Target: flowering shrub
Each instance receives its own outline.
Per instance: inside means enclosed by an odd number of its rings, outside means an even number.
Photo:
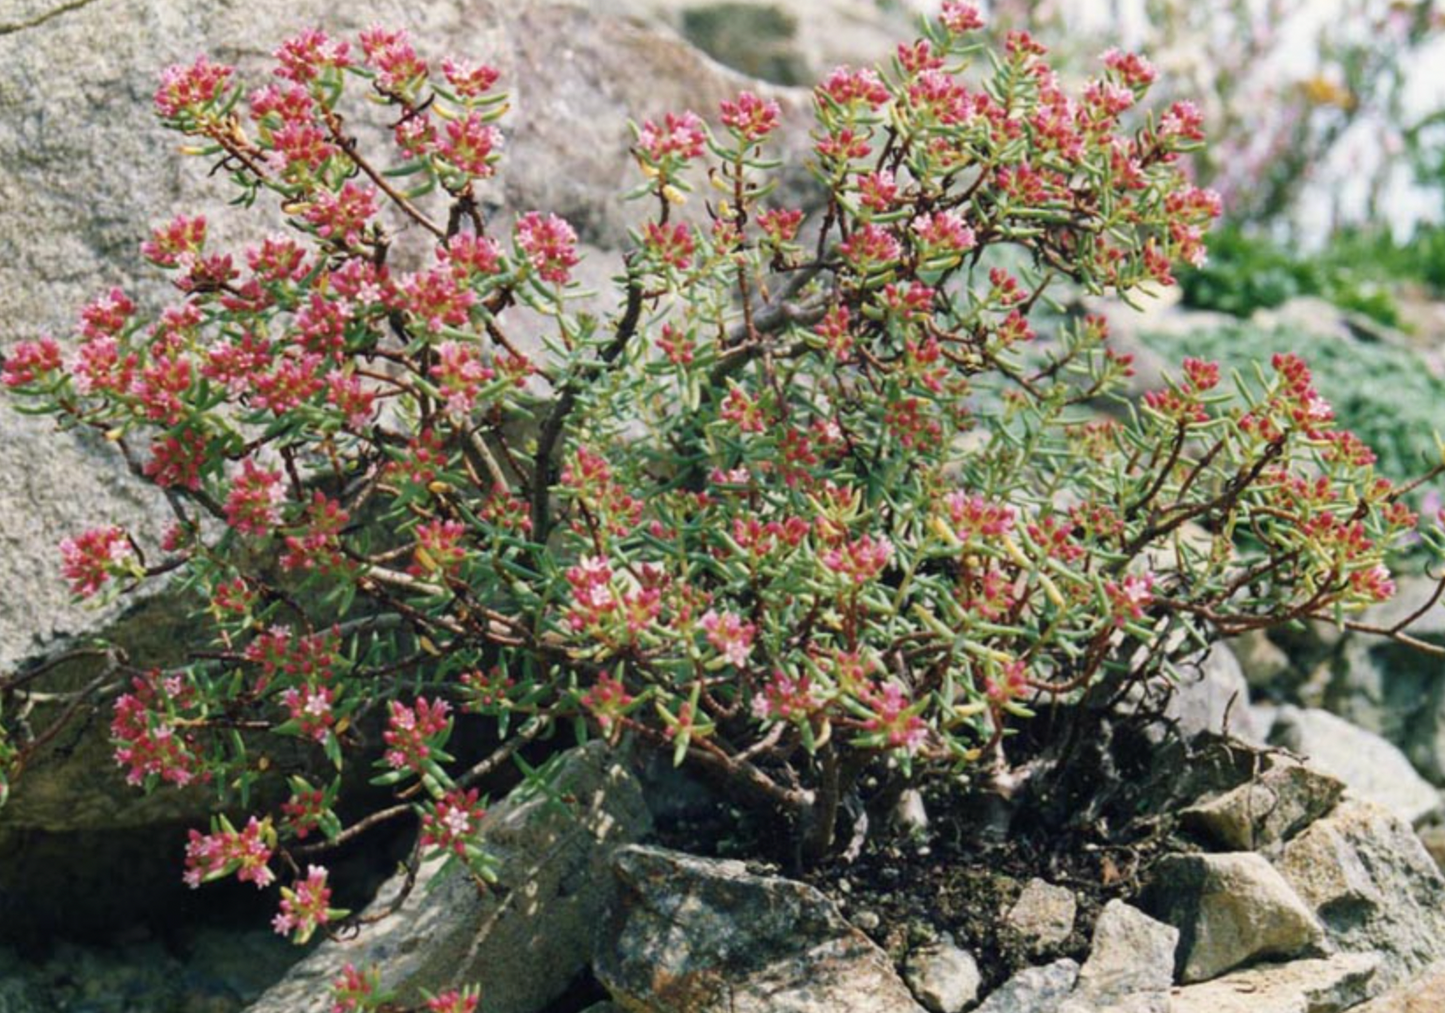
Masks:
[[[47,337],[11,349],[3,379],[30,409],[103,433],[135,470],[167,491],[177,522],[159,545],[109,526],[66,541],[61,568],[79,596],[115,594],[174,570],[205,599],[217,649],[179,671],[139,673],[115,703],[116,758],[139,785],[210,783],[234,804],[276,759],[256,745],[268,735],[291,738],[290,796],[273,813],[194,832],[185,858],[189,883],[235,874],[262,887],[288,875],[274,926],[300,940],[341,922],[319,855],[379,821],[343,822],[336,810],[344,769],[364,756],[420,825],[419,851],[491,877],[477,782],[506,756],[560,724],[669,751],[774,815],[811,858],[833,850],[841,805],[872,773],[885,783],[1007,761],[1007,733],[1041,703],[1158,679],[1215,635],[1312,616],[1342,617],[1391,593],[1385,549],[1417,522],[1317,392],[1299,357],[1232,375],[1193,359],[1120,423],[1091,411],[1131,369],[1096,317],[1035,330],[1037,308],[1063,287],[1121,294],[1171,282],[1172,264],[1199,261],[1218,199],[1189,183],[1180,158],[1203,137],[1193,109],[1143,110],[1154,71],[1144,58],[1112,52],[1078,96],[1066,92],[1028,33],[1012,32],[997,55],[978,42],[978,12],[957,2],[883,70],[836,69],[815,91],[810,167],[822,190],[812,210],[775,204],[770,147],[784,126],[777,104],[746,92],[721,106],[713,125],[685,110],[635,129],[642,214],[609,318],[575,309],[576,232],[545,210],[487,221],[473,191],[502,157],[504,99],[491,68],[423,60],[402,33],[372,28],[353,46],[310,30],[280,46],[275,81],[246,94],[231,69],[202,59],[167,71],[155,100],[162,118],[240,189],[241,204],[277,199],[291,228],[233,255],[211,249],[205,217],[186,213],[156,227],[142,254],[172,276],[177,301],[149,319],[118,289],[85,308],[71,353]],[[341,109],[355,86],[390,110],[390,154],[372,154]],[[496,719],[503,747],[467,768],[447,751],[464,714]],[[334,1008],[375,1009],[376,978],[349,968]],[[469,1011],[476,996],[449,992],[428,1008]]]

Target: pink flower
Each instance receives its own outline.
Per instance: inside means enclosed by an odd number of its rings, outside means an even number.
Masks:
[[[997,677],[987,675],[983,680],[983,690],[988,699],[995,704],[1001,705],[1028,694],[1032,688],[1029,684],[1026,667],[1023,661],[1016,660],[1004,665]]]
[[[889,101],[890,93],[876,72],[871,69],[852,69],[840,66],[834,69],[830,74],[816,89],[817,93],[826,96],[834,104],[845,107],[860,104],[875,110]]]
[[[131,541],[122,529],[114,526],[89,530],[73,539],[67,538],[61,542],[62,574],[71,584],[73,593],[86,598],[93,595],[114,575],[135,575],[139,565]]]
[[[700,624],[707,634],[708,642],[719,651],[727,662],[739,668],[746,666],[756,631],[755,624],[744,622],[740,616],[730,612],[720,614],[710,608],[700,619]]]
[[[380,971],[374,966],[363,972],[357,970],[353,964],[348,963],[343,967],[341,976],[331,982],[331,998],[333,1003],[330,1013],[365,1013],[374,1009],[380,987]]]
[[[208,443],[206,436],[195,429],[183,429],[174,436],[165,436],[150,444],[150,459],[144,466],[145,476],[162,488],[201,488],[201,472],[205,465]]]
[[[472,987],[462,991],[452,989],[428,999],[426,1007],[426,1013],[476,1013],[479,1001],[479,995]]]
[[[225,504],[227,522],[242,533],[260,536],[268,535],[279,524],[281,517],[280,506],[286,499],[281,472],[264,470],[248,457],[242,461],[242,474],[234,480]]]
[[[796,209],[766,209],[758,213],[757,218],[758,226],[771,242],[779,245],[793,241],[796,237],[803,218],[803,211]]]
[[[335,691],[327,686],[309,685],[298,689],[293,687],[285,691],[282,700],[288,711],[290,721],[295,723],[300,734],[319,742],[324,742],[336,720],[333,710]]]
[[[45,379],[62,368],[61,348],[53,338],[45,337],[37,341],[22,341],[14,347],[4,363],[3,384],[8,387],[20,387]]]
[[[839,251],[847,262],[860,274],[865,274],[890,266],[898,261],[901,251],[899,241],[884,228],[868,223],[861,227],[839,246]]]
[[[127,768],[126,779],[128,784],[141,785],[151,778],[183,788],[197,780],[206,780],[192,739],[178,731],[168,714],[172,709],[189,704],[192,694],[188,685],[176,678],[162,678],[158,670],[132,679],[132,692],[123,694],[116,700],[110,731],[115,744],[114,759],[117,764]]]
[[[478,801],[479,791],[474,788],[464,792],[460,789],[453,789],[436,801],[422,814],[420,843],[423,848],[433,847],[463,857],[474,842],[480,822],[486,810]]]
[[[336,502],[318,490],[313,493],[312,503],[296,534],[285,536],[286,550],[281,559],[282,569],[327,572],[340,570],[345,564],[345,557],[342,551],[339,535],[349,522],[349,514]]]
[[[195,118],[208,111],[208,107],[222,97],[233,73],[233,67],[211,64],[206,56],[200,55],[192,66],[173,65],[163,71],[160,85],[154,95],[155,107],[160,115],[168,119]]]
[[[590,712],[604,733],[608,732],[614,727],[614,723],[623,717],[634,698],[626,689],[622,682],[605,674],[600,674],[595,684],[582,696],[579,702],[583,708]]]
[[[667,113],[660,127],[650,120],[645,121],[639,132],[637,147],[652,164],[657,165],[669,160],[684,161],[699,157],[703,152],[707,138],[706,128],[696,114],[688,111],[679,115]]]
[[[430,331],[439,332],[446,326],[463,327],[469,322],[469,312],[476,302],[476,294],[469,288],[463,287],[454,271],[439,265],[431,270],[410,276],[402,286],[405,308]]]
[[[911,753],[916,752],[927,739],[927,726],[917,714],[912,712],[913,708],[902,687],[895,682],[888,682],[879,689],[865,689],[860,695],[859,700],[873,712],[873,716],[862,722],[867,731],[882,734],[887,745]]]
[[[972,249],[976,244],[975,234],[953,210],[921,215],[912,221],[911,228],[921,244],[930,252],[962,253]]]
[[[688,269],[696,247],[690,229],[685,223],[675,223],[670,226],[660,225],[655,222],[649,222],[644,226],[643,241],[644,248],[661,262],[678,270]]]
[[[339,193],[333,194],[323,189],[315,191],[310,203],[301,216],[315,227],[316,234],[339,245],[354,246],[360,241],[363,231],[377,212],[376,191],[369,187],[364,187],[348,182]]]
[[[755,718],[762,721],[805,719],[820,707],[821,702],[814,692],[809,677],[804,675],[795,679],[780,671],[775,671],[769,680],[751,701],[751,710]]]
[[[767,422],[766,414],[761,404],[750,396],[739,386],[734,386],[729,391],[721,406],[720,416],[736,425],[743,433],[761,433],[765,430]]]
[[[761,99],[749,90],[740,93],[735,101],[724,100],[720,103],[721,121],[741,138],[751,142],[761,141],[778,127],[780,108],[775,101]]]
[[[273,919],[273,927],[278,934],[285,935],[292,934],[296,943],[300,945],[308,941],[316,929],[343,913],[328,908],[331,892],[327,882],[328,873],[324,867],[309,865],[305,879],[295,881],[290,889],[283,886],[279,912]]]
[[[606,616],[617,608],[618,601],[610,585],[612,572],[604,557],[596,556],[583,556],[578,563],[566,571],[565,576],[571,588],[574,605],[569,611],[568,620],[575,631],[598,626]]]
[[[944,0],[939,15],[940,21],[949,32],[956,35],[963,34],[983,28],[985,23],[978,9],[974,4],[961,2],[957,0]]]
[[[491,89],[500,76],[498,70],[486,65],[480,65],[474,68],[455,62],[449,58],[442,61],[442,69],[447,82],[460,98],[465,99],[477,98]]]
[[[482,362],[479,351],[469,344],[449,340],[440,343],[436,349],[437,357],[430,370],[430,374],[445,395],[448,411],[463,418],[471,412],[482,388],[495,378],[495,372]]]
[[[461,543],[467,528],[458,521],[437,518],[418,525],[415,531],[417,544],[415,552],[417,562],[412,569],[417,575],[454,574],[466,557],[466,547]]]
[[[1396,591],[1396,585],[1388,568],[1381,563],[1372,567],[1351,573],[1349,579],[1350,589],[1352,593],[1368,601],[1375,602],[1384,602],[1393,597]]]
[[[1016,515],[1014,509],[1006,505],[992,502],[977,494],[970,495],[957,490],[946,496],[944,502],[958,537],[965,542],[973,538],[993,540],[1008,534],[1013,528]]]
[[[452,120],[446,124],[444,136],[438,139],[437,149],[441,156],[457,168],[474,177],[485,178],[492,175],[502,136],[497,128],[487,123],[480,112],[472,111],[464,120]]]
[[[1148,59],[1138,54],[1126,53],[1114,47],[1103,53],[1103,61],[1108,68],[1116,74],[1125,86],[1134,90],[1142,90],[1152,84],[1157,75],[1156,69]]]
[[[501,270],[500,251],[496,243],[489,238],[468,233],[459,233],[448,240],[446,245],[438,248],[437,256],[440,261],[449,265],[459,281],[466,281],[477,275],[493,275]]]
[[[305,260],[305,250],[289,236],[279,234],[266,237],[259,247],[254,246],[247,248],[245,255],[248,267],[265,283],[299,282],[308,274],[310,269]]]
[[[243,831],[236,831],[223,815],[213,824],[219,828],[210,834],[203,834],[193,829],[189,831],[189,841],[186,847],[184,882],[193,889],[206,882],[234,873],[239,881],[253,883],[261,890],[273,883],[276,877],[268,865],[276,837],[269,819],[260,822],[252,815]]]
[[[895,548],[887,537],[875,538],[871,535],[865,534],[854,540],[848,541],[840,548],[828,549],[821,557],[825,568],[848,578],[854,583],[861,584],[879,576],[891,560]]]
[[[345,417],[345,425],[350,429],[357,432],[365,430],[370,424],[375,415],[375,391],[365,388],[360,377],[333,370],[325,376],[328,393],[327,401]]]
[[[1105,593],[1109,600],[1115,625],[1122,627],[1129,619],[1140,619],[1144,617],[1144,609],[1154,601],[1153,588],[1155,578],[1151,572],[1140,575],[1128,575],[1120,582],[1106,581],[1104,585]]]
[[[577,241],[576,233],[564,220],[554,214],[549,214],[544,218],[535,210],[524,215],[516,224],[516,240],[533,268],[543,280],[557,284],[564,284],[570,279],[570,270],[580,261],[575,249]]]
[[[332,40],[317,27],[305,30],[283,42],[273,54],[280,64],[274,72],[278,76],[300,83],[305,83],[315,79],[325,69],[341,69],[350,65],[349,45],[346,41]]]
[[[86,305],[81,312],[81,331],[84,336],[92,339],[102,335],[119,337],[127,327],[136,310],[136,306],[119,287],[113,287],[110,292]]]
[[[171,267],[182,266],[182,259],[189,259],[199,255],[205,244],[207,223],[205,217],[201,215],[189,218],[178,214],[172,221],[153,230],[150,239],[142,243],[141,250],[143,256],[160,266]]]
[[[449,712],[451,706],[443,699],[429,701],[418,697],[413,708],[398,701],[390,701],[388,727],[383,733],[383,739],[389,748],[385,755],[385,762],[396,770],[408,769],[420,773],[435,749],[440,748],[441,741],[450,728]]]
[[[405,30],[390,30],[374,25],[360,33],[359,39],[365,55],[365,62],[378,72],[375,83],[376,87],[385,93],[406,94],[420,84],[428,74],[427,64],[417,55]]]

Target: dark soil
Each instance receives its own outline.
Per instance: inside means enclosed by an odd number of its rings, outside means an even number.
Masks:
[[[938,778],[923,787],[928,826],[911,834],[874,823],[855,856],[834,858],[800,872],[774,833],[746,813],[718,804],[658,821],[660,844],[697,854],[755,861],[766,855],[766,870],[794,875],[821,890],[900,965],[910,950],[946,934],[976,957],[987,992],[1021,968],[1067,957],[1084,961],[1098,915],[1109,899],[1132,899],[1144,889],[1156,859],[1192,845],[1178,835],[1175,812],[1203,795],[1245,782],[1257,766],[1257,753],[1229,741],[1207,737],[1187,746],[1158,727],[1116,722],[1091,728],[1082,747],[1068,748],[1044,740],[1010,739],[1010,765],[1031,772],[1010,799],[967,776]],[[1058,945],[1039,947],[1010,928],[1005,917],[1027,882],[1035,877],[1072,890],[1078,908],[1072,933]],[[851,831],[845,824],[839,834],[846,841]]]

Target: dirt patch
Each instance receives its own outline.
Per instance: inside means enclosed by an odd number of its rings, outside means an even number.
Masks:
[[[933,780],[924,790],[927,827],[908,835],[875,826],[855,853],[798,872],[776,834],[745,813],[722,805],[659,822],[659,844],[697,854],[746,860],[767,872],[795,875],[824,892],[900,965],[910,950],[946,934],[976,957],[987,990],[995,988],[1019,969],[1064,957],[1085,960],[1099,912],[1110,899],[1132,900],[1146,885],[1152,865],[1165,854],[1194,846],[1178,830],[1174,813],[1199,797],[1243,783],[1259,765],[1256,752],[1226,740],[1207,737],[1187,746],[1159,730],[1115,724],[1092,729],[1080,748],[1021,738],[1010,743],[1013,769],[1031,771],[1010,798],[968,774]],[[1034,877],[1072,891],[1077,907],[1072,931],[1061,941],[1045,945],[1021,935],[1005,918],[1025,886]]]

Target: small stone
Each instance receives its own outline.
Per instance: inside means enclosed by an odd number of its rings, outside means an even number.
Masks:
[[[1309,765],[1341,780],[1360,796],[1389,808],[1411,823],[1418,823],[1440,809],[1441,801],[1438,791],[1422,778],[1399,749],[1383,738],[1324,710],[1287,707],[1281,708],[1270,734],[1270,741],[1307,757]]]
[[[972,953],[945,940],[915,949],[908,958],[904,973],[904,979],[916,998],[933,1013],[959,1013],[976,1001],[982,980],[977,963]]]
[[[1186,809],[1180,815],[1185,828],[1198,832],[1216,844],[1235,851],[1252,851],[1289,838],[1334,807],[1346,787],[1342,781],[1289,759],[1275,758],[1259,777],[1224,794]]]
[[[926,834],[929,824],[929,820],[922,794],[916,789],[906,789],[900,795],[891,814],[891,819],[897,830],[905,836],[915,836],[920,837]]]
[[[1035,878],[1028,882],[1006,917],[1007,924],[1026,942],[1032,952],[1040,952],[1065,941],[1073,930],[1077,904],[1074,894],[1066,888],[1050,884],[1041,879]]]
[[[876,912],[869,910],[862,910],[852,916],[851,921],[857,928],[865,932],[873,932],[881,926],[881,918]]]
[[[1077,992],[1079,998],[1094,1000],[1101,1004],[1115,1002],[1129,995],[1141,993],[1158,994],[1166,997],[1172,983],[1175,955],[1180,935],[1177,928],[1154,919],[1123,901],[1116,899],[1106,904],[1095,926],[1090,954],[1080,971]]]
[[[1187,986],[1175,991],[1169,1013],[1335,1013],[1358,1008],[1358,1004],[1369,997],[1380,958],[1374,954],[1351,953],[1320,959],[1299,960],[1281,964],[1264,964],[1228,974],[1212,981]]]
[[[1181,930],[1175,968],[1182,983],[1205,981],[1259,957],[1290,957],[1318,949],[1325,935],[1314,914],[1279,873],[1260,854],[1244,853],[1171,855],[1159,861],[1145,904],[1153,915]]]
[[[1060,1004],[1073,988],[1079,974],[1079,965],[1073,960],[1065,958],[1045,966],[1028,968],[1017,973],[989,996],[973,1013],[1056,1013]]]

